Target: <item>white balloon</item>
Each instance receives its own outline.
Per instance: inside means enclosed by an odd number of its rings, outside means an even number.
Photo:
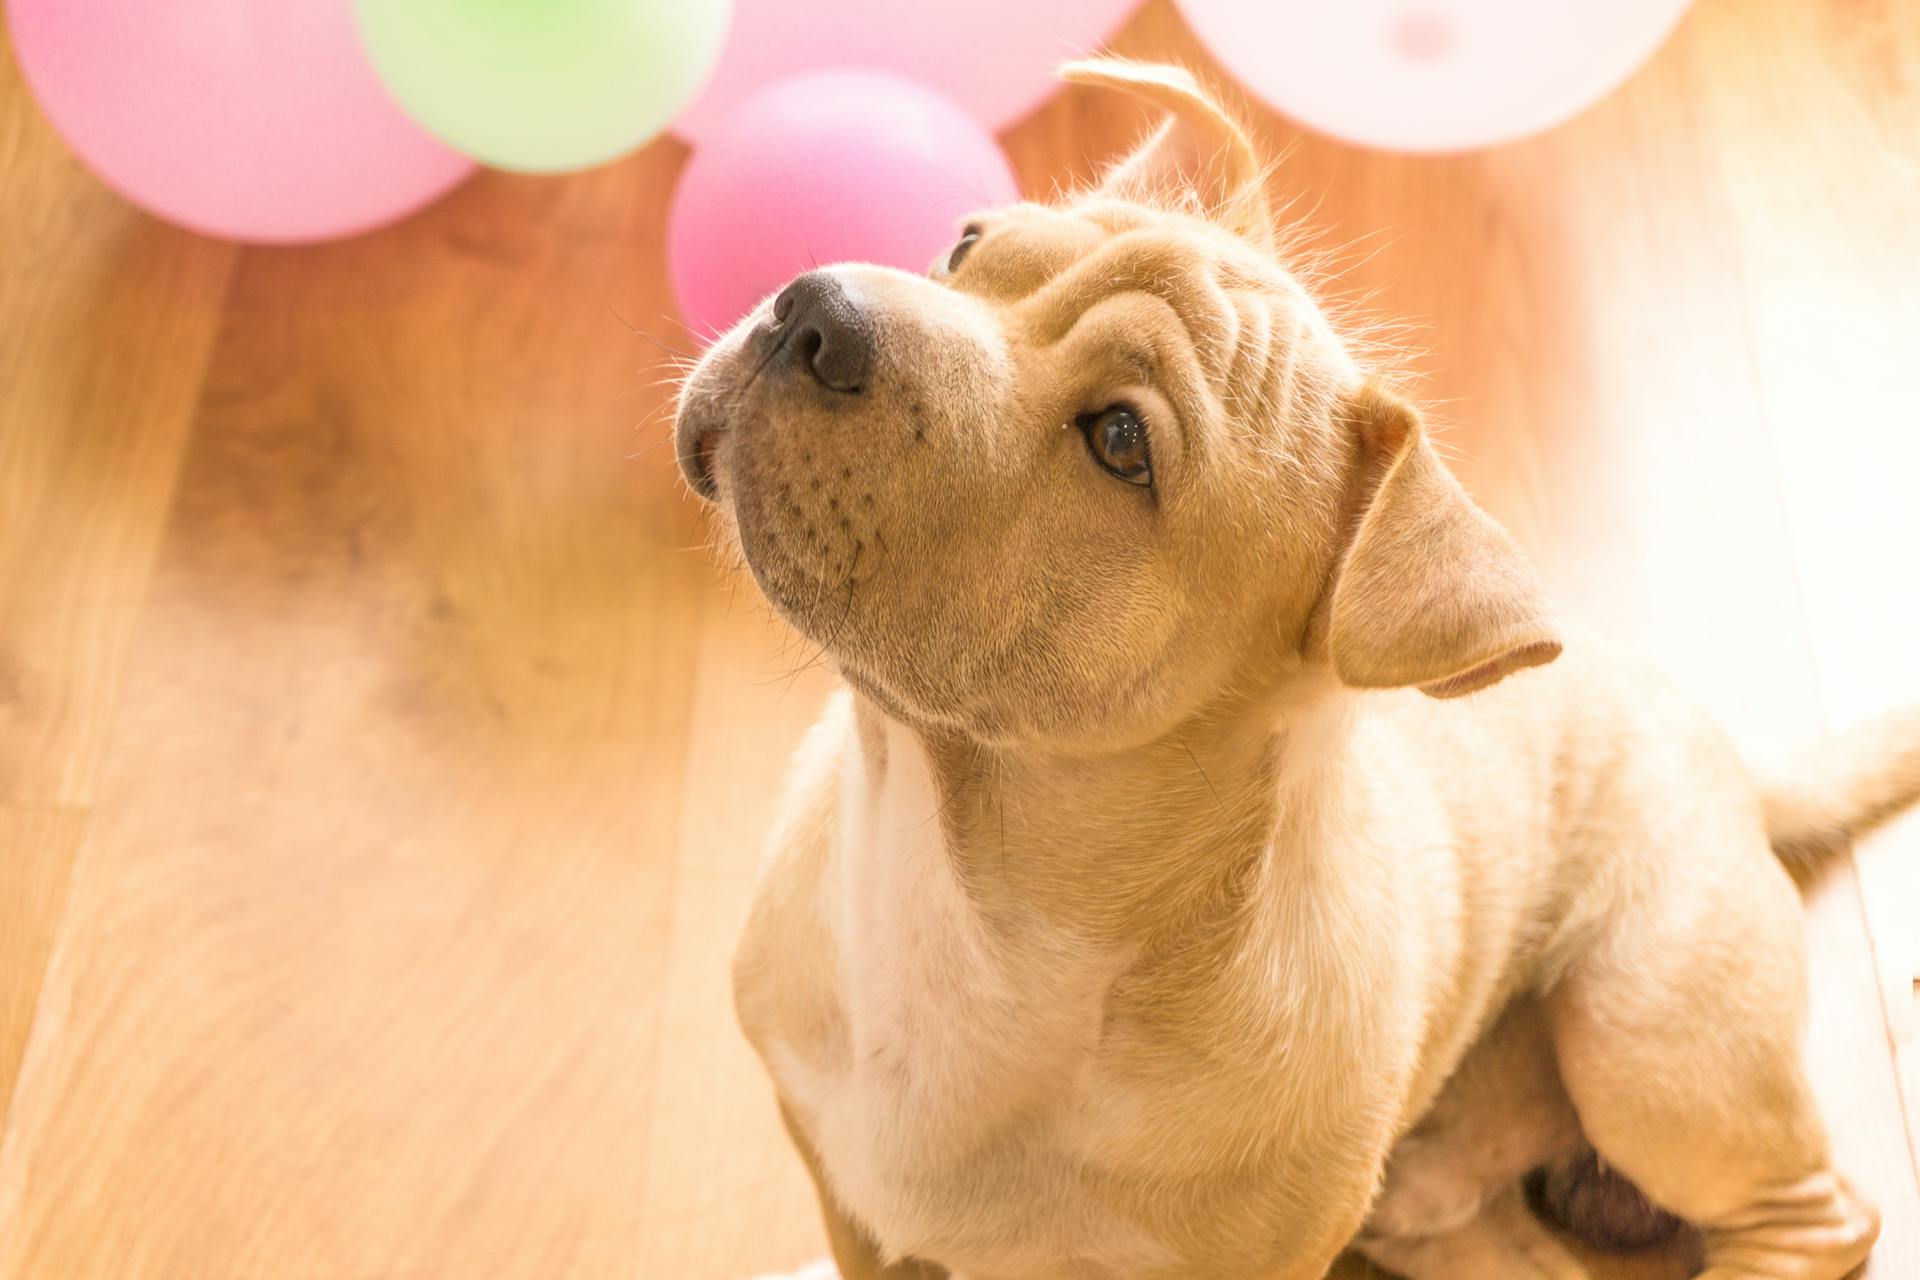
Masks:
[[[1280,112],[1319,132],[1363,145],[1416,152],[1453,151],[1504,142],[1543,131],[1594,104],[1630,77],[1660,47],[1688,7],[1688,0],[1307,0],[1176,0],[1196,34],[1245,87]]]

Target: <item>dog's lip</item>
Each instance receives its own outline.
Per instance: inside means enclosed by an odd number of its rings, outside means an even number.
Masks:
[[[709,501],[717,500],[718,484],[713,465],[720,441],[729,429],[725,423],[711,422],[699,424],[681,433],[678,452],[681,469],[690,487],[701,497]]]
[[[719,391],[711,377],[697,373],[687,389],[674,430],[676,460],[689,487],[700,497],[710,502],[717,501],[719,488],[715,468],[717,445],[734,424],[730,421],[733,395]]]
[[[717,495],[718,483],[714,468],[714,463],[721,442],[731,429],[723,424],[711,427],[701,433],[695,444],[695,456],[698,469],[703,481],[703,494],[710,499]]]
[[[733,427],[731,419],[772,353],[754,350],[755,341],[768,326],[764,320],[756,323],[746,344],[728,341],[723,352],[711,353],[693,373],[686,387],[675,434],[677,459],[687,483],[702,499],[718,501],[719,488],[714,466],[719,445]]]

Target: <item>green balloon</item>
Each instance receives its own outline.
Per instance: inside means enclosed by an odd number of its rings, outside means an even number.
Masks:
[[[356,0],[360,30],[378,73],[398,101],[418,123],[454,148],[490,166],[527,171],[558,171],[592,166],[630,150],[662,131],[700,88],[718,57],[730,18],[731,0]]]

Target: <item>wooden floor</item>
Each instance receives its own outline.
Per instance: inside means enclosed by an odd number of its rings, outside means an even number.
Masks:
[[[406,225],[337,246],[235,250],[135,215],[76,168],[33,108],[8,57],[0,58],[0,1239],[2,1280],[651,1278],[729,1280],[820,1252],[809,1192],[728,1010],[726,973],[774,783],[829,683],[752,594],[713,567],[666,450],[664,358],[643,334],[678,344],[660,264],[663,211],[684,151],[669,141],[609,168],[562,180],[485,175]],[[1920,418],[1912,393],[1920,330],[1920,5],[1704,0],[1658,59],[1607,104],[1542,138],[1477,156],[1413,159],[1356,153],[1259,116],[1265,141],[1293,151],[1276,178],[1352,265],[1342,286],[1382,317],[1416,321],[1419,368],[1468,482],[1537,552],[1570,610],[1652,651],[1760,750],[1920,688]],[[1920,1193],[1899,1071],[1912,1083],[1911,942],[1920,829],[1911,823],[1864,850],[1867,908],[1851,874],[1813,904],[1817,994],[1810,1053],[1845,1166],[1889,1214],[1873,1277],[1920,1277]],[[1106,97],[1068,92],[1012,132],[1007,145],[1029,190],[1086,175],[1146,123]],[[1165,0],[1152,0],[1118,41],[1123,51],[1208,65]]]

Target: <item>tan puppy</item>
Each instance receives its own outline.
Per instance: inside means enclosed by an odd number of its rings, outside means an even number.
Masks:
[[[1064,205],[983,213],[928,280],[865,265],[809,272],[719,340],[687,382],[677,432],[680,461],[775,606],[828,653],[847,683],[802,747],[736,967],[737,1006],[818,1186],[842,1276],[1315,1278],[1350,1244],[1414,1280],[1582,1275],[1521,1200],[1522,1177],[1549,1165],[1548,1199],[1577,1226],[1628,1239],[1671,1224],[1639,1195],[1700,1227],[1710,1277],[1839,1278],[1869,1253],[1877,1219],[1836,1174],[1801,1072],[1802,908],[1769,840],[1810,867],[1920,791],[1920,714],[1864,731],[1794,789],[1760,789],[1716,728],[1648,673],[1560,630],[1511,539],[1476,508],[1436,458],[1411,410],[1374,384],[1276,257],[1257,161],[1244,136],[1181,71],[1099,61],[1066,74],[1150,97],[1173,119],[1095,191]]]

